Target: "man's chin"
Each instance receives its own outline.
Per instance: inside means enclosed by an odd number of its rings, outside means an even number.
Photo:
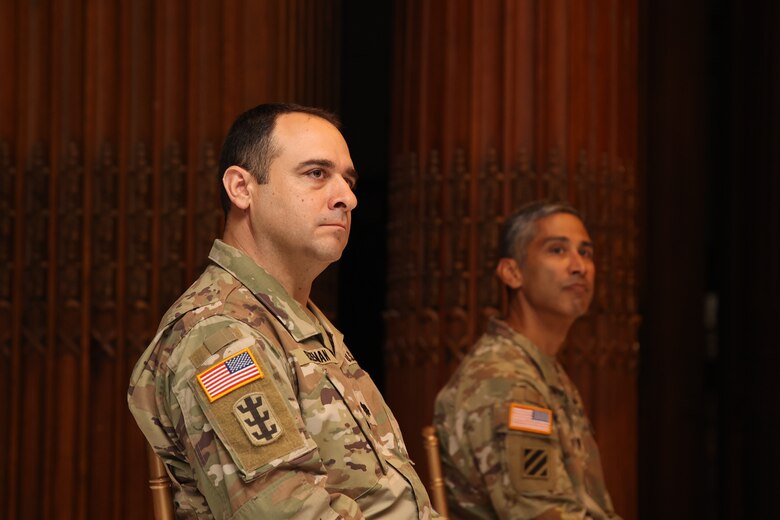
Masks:
[[[590,305],[590,301],[586,302],[579,301],[577,302],[573,302],[571,309],[571,315],[577,319],[587,314]]]
[[[335,262],[339,260],[342,256],[344,248],[342,247],[340,248],[324,248],[319,250],[315,252],[315,256],[321,261],[330,264]]]

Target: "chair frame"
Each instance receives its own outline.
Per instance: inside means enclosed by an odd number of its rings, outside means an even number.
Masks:
[[[149,485],[152,495],[152,501],[155,520],[175,520],[171,484],[171,480],[166,470],[163,462],[149,445],[147,450],[149,467]]]
[[[422,428],[422,434],[429,467],[429,473],[430,479],[429,486],[434,509],[446,520],[448,517],[448,509],[446,499],[445,485],[442,472],[438,438],[435,426],[429,425]]]

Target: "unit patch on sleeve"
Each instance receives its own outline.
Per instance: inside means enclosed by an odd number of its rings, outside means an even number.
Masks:
[[[282,435],[283,431],[281,424],[276,418],[263,393],[249,393],[238,400],[233,407],[233,411],[251,443],[256,446],[261,446],[271,443]]]
[[[539,434],[550,435],[552,431],[552,412],[550,409],[513,403],[510,406],[508,422],[508,427],[513,430],[525,431]]]
[[[523,478],[545,479],[548,478],[549,473],[548,464],[548,454],[546,449],[526,448],[523,451]]]
[[[211,403],[223,396],[251,382],[264,377],[260,366],[255,359],[249,348],[246,348],[200,373],[196,377]]]

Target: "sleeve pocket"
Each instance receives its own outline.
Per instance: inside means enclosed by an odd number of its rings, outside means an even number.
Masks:
[[[268,471],[290,462],[316,449],[314,441],[306,435],[299,425],[301,421],[293,412],[289,404],[271,377],[262,377],[234,389],[211,401],[197,375],[195,375],[187,382],[215,434],[228,451],[244,481],[248,482]]]

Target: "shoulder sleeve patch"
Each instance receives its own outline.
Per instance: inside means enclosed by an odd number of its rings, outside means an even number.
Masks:
[[[561,469],[558,459],[558,451],[554,446],[542,441],[528,437],[514,436],[507,436],[506,442],[507,466],[510,478],[516,490],[521,493],[538,492],[549,492],[554,491],[559,482],[558,476]]]
[[[507,423],[510,430],[515,430],[547,435],[552,434],[552,410],[547,408],[538,407],[524,404],[511,403]]]
[[[280,438],[283,433],[283,425],[277,418],[271,406],[270,400],[262,393],[254,392],[243,395],[233,406],[233,412],[247,436],[248,440],[255,446],[261,446],[269,444]]]

